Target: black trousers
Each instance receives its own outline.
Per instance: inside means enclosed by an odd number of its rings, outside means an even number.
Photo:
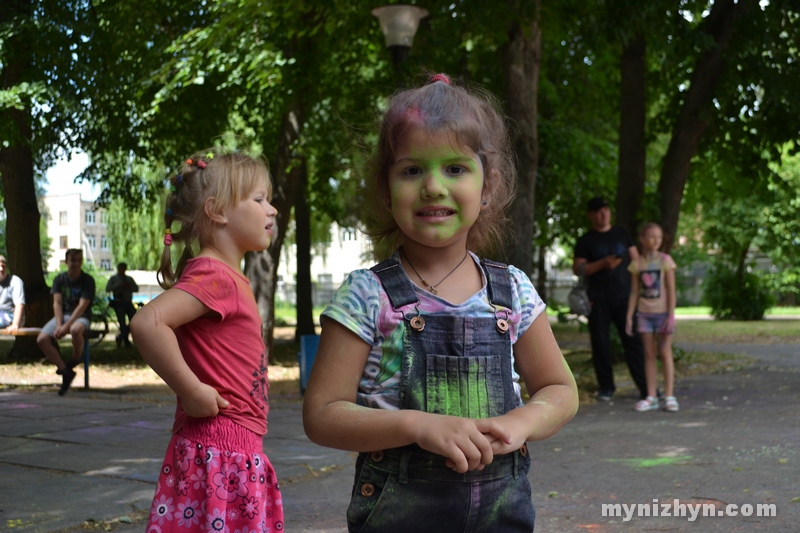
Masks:
[[[647,397],[647,389],[644,368],[644,349],[639,335],[629,336],[625,333],[625,326],[628,303],[627,299],[596,300],[592,302],[592,309],[589,319],[589,328],[591,340],[593,362],[600,391],[609,392],[614,392],[616,388],[614,381],[612,359],[610,347],[610,327],[613,322],[623,343],[625,359],[632,378],[638,389],[642,398]]]

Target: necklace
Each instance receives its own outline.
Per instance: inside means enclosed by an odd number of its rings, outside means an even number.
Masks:
[[[461,266],[468,256],[468,252],[465,251],[465,255],[459,263],[446,275],[437,283],[432,285],[425,280],[420,274],[411,262],[401,247],[400,251],[406,261],[420,280],[427,288],[432,294],[437,295],[438,291],[435,289],[457,270]]]

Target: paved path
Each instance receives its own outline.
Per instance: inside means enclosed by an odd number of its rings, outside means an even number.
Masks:
[[[632,412],[633,397],[582,407],[575,419],[554,438],[531,445],[533,464],[530,476],[537,513],[537,533],[597,533],[653,531],[688,532],[798,532],[800,512],[800,345],[678,345],[684,349],[747,354],[757,362],[745,369],[689,378],[677,383],[681,412]],[[173,406],[170,396],[118,394],[76,389],[63,398],[49,392],[0,392],[0,531],[49,532],[76,528],[88,520],[101,522],[117,533],[143,532],[141,517],[150,504],[158,471],[169,437]],[[315,446],[303,434],[299,402],[272,400],[266,448],[282,482],[287,531],[342,532],[352,478],[353,454]],[[602,504],[652,504],[654,499],[659,503],[706,504],[706,510],[724,511],[727,504],[754,505],[753,517],[691,517],[691,507],[687,507],[687,517],[602,517]],[[756,504],[775,504],[777,517],[755,517]],[[134,523],[119,522],[133,516]]]

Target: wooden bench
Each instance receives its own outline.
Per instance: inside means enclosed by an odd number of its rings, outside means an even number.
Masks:
[[[93,338],[93,330],[88,330],[85,336],[83,352],[84,374],[84,388],[89,390],[89,378],[90,356],[90,339]],[[31,327],[24,327],[9,333],[7,329],[0,329],[0,335],[13,336],[38,336],[42,329],[43,328]]]

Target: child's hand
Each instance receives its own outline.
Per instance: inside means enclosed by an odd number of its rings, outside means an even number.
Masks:
[[[634,336],[633,329],[633,320],[631,317],[627,317],[629,318],[626,318],[626,324],[625,329],[626,335],[630,336]]]
[[[425,414],[421,419],[415,442],[425,450],[447,457],[446,465],[457,472],[462,473],[478,469],[492,462],[493,458],[492,446],[486,435],[499,439],[511,439],[509,435],[502,426],[492,419],[472,419],[450,416]]]
[[[200,418],[213,417],[218,414],[220,409],[224,409],[228,406],[229,402],[221,397],[215,388],[202,383],[190,393],[181,398],[182,406],[187,415],[194,418]]]
[[[658,331],[661,334],[673,334],[676,328],[675,325],[675,318],[674,313],[670,312]]]

